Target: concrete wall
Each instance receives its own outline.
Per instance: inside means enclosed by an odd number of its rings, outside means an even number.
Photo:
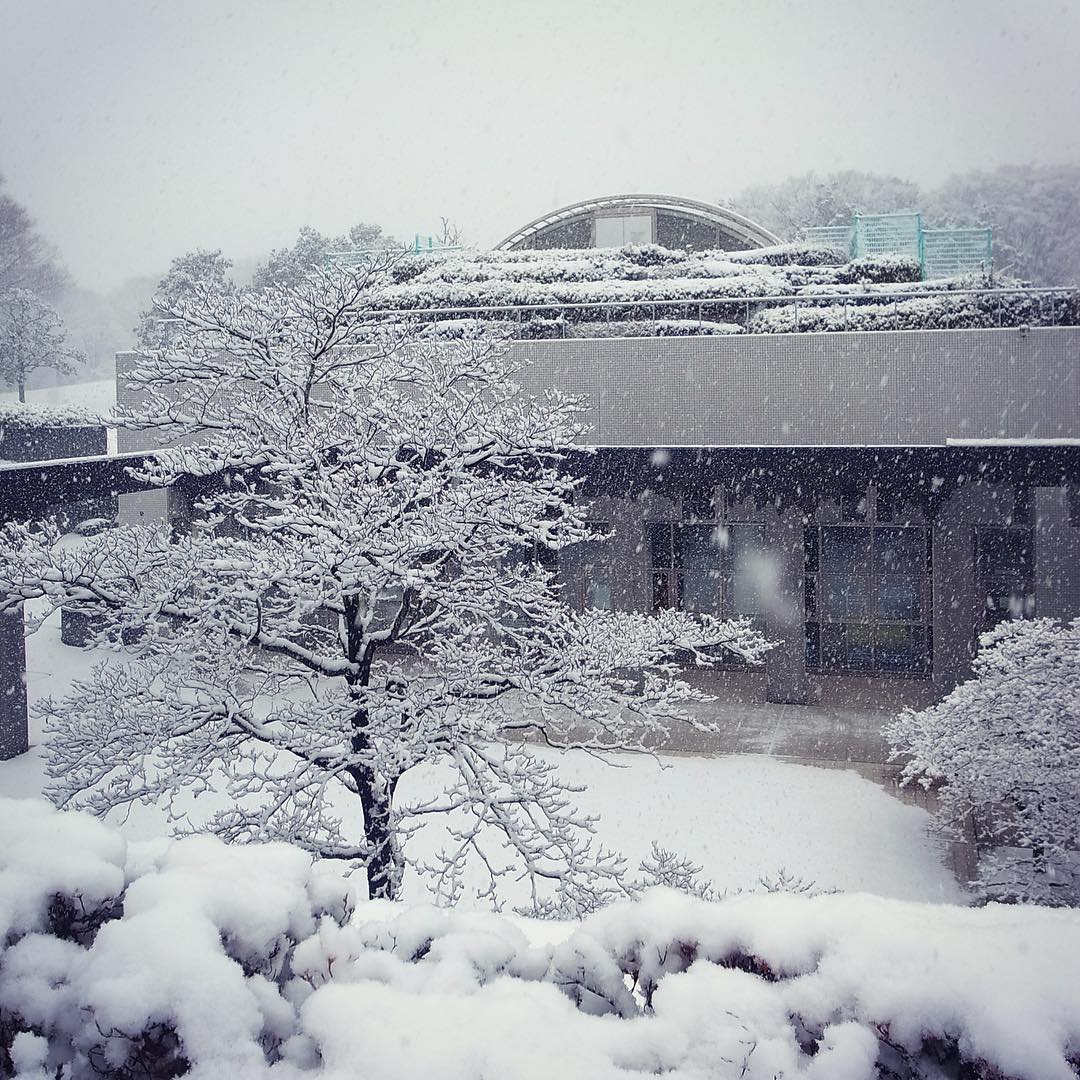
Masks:
[[[25,651],[23,618],[21,605],[14,613],[0,614],[0,761],[25,752],[28,748],[28,735],[26,706]]]
[[[23,426],[8,424],[0,426],[0,458],[17,462],[30,462],[103,455],[107,453],[107,429],[103,426],[79,427]]]
[[[841,445],[938,445],[950,439],[1080,438],[1080,327],[1042,327],[1027,329],[908,331],[515,342],[512,354],[532,360],[522,379],[530,391],[551,387],[589,399],[587,443],[609,446]]]

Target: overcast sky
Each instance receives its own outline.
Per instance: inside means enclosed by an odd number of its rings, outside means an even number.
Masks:
[[[548,209],[589,196],[625,191],[663,191],[712,201],[752,184],[811,170],[858,168],[894,173],[932,186],[957,171],[1006,163],[1080,161],[1080,3],[928,0],[924,3],[635,0],[450,0],[334,3],[329,0],[0,0],[0,171],[83,285],[106,289],[134,274],[161,271],[173,256],[196,246],[220,247],[237,259],[289,244],[302,223],[337,232],[360,220],[376,221],[400,237],[436,231],[442,213],[460,224],[470,241],[486,246]]]

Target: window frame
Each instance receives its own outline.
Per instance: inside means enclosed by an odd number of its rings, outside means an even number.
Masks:
[[[835,674],[926,678],[933,674],[933,532],[931,523],[879,520],[876,514],[844,515],[840,520],[808,523],[804,529],[804,593],[805,663],[808,672],[825,675]],[[828,580],[834,574],[824,570],[827,532],[839,530],[866,531],[866,570],[854,576],[865,580],[865,606],[863,614],[828,610]],[[882,612],[884,534],[901,531],[922,535],[922,545],[916,545],[918,611],[914,617],[890,616]],[[906,634],[913,641],[908,653],[915,661],[909,666],[884,661],[890,642]],[[844,636],[865,636],[866,663],[847,662],[848,651],[843,644]]]
[[[707,528],[714,533],[719,529],[751,528],[757,531],[758,539],[756,550],[765,551],[764,522],[754,520],[694,519],[689,521],[675,518],[649,519],[646,523],[646,538],[649,611],[655,612],[668,608],[695,614],[711,614],[720,619],[749,618],[755,626],[764,629],[764,604],[758,612],[749,613],[732,610],[736,586],[735,546],[730,544],[726,547],[715,546],[717,557],[714,567],[682,566],[676,546],[676,534],[679,529]],[[716,603],[714,611],[683,607],[685,584],[684,579],[687,571],[691,573],[708,573],[716,585]],[[656,558],[655,530],[668,529],[667,562],[659,563]],[[662,588],[675,602],[665,604],[657,604],[658,580],[662,577],[668,579]]]

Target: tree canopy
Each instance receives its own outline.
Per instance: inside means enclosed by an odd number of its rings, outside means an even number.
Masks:
[[[768,647],[751,625],[673,611],[657,615],[569,608],[550,569],[551,555],[592,535],[563,459],[579,429],[579,405],[554,393],[538,400],[521,393],[501,343],[486,337],[458,341],[362,338],[370,294],[388,269],[389,259],[359,270],[317,269],[299,286],[234,293],[199,281],[166,309],[175,331],[127,377],[142,393],[127,423],[188,437],[160,454],[146,476],[168,486],[201,476],[210,485],[192,531],[174,537],[165,527],[122,527],[72,550],[56,548],[48,531],[12,525],[3,536],[0,592],[8,605],[37,596],[83,606],[115,641],[139,641],[135,660],[102,666],[65,701],[47,706],[53,794],[59,803],[105,812],[138,799],[161,802],[181,822],[192,812],[190,797],[215,788],[225,799],[204,826],[231,840],[287,839],[325,856],[363,863],[372,895],[396,896],[414,830],[432,815],[449,815],[454,843],[433,858],[411,857],[446,901],[460,894],[469,864],[486,874],[489,898],[507,873],[532,882],[534,908],[584,911],[622,887],[623,862],[591,841],[590,824],[551,765],[530,752],[526,738],[593,751],[639,748],[672,722],[704,726],[686,708],[704,697],[680,677],[681,663],[710,665],[721,654],[756,662]],[[407,804],[395,797],[403,774],[436,765],[445,779]]]

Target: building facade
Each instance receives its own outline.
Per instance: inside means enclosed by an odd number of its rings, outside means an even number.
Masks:
[[[514,342],[511,354],[530,361],[520,376],[527,392],[554,388],[582,396],[588,404],[582,452],[570,456],[599,539],[562,552],[557,569],[568,599],[574,605],[648,611],[666,607],[753,618],[776,644],[762,669],[725,665],[694,677],[723,699],[891,708],[933,702],[968,675],[979,635],[1004,617],[1080,616],[1080,327],[1040,328],[565,340]],[[121,517],[140,521],[168,513],[166,493],[146,492],[122,498]],[[143,434],[120,432],[121,450],[150,449]],[[135,356],[120,355],[117,369],[121,374]]]

